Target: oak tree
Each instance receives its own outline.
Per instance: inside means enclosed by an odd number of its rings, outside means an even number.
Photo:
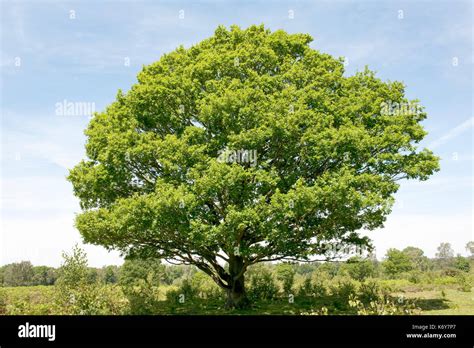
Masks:
[[[401,82],[383,82],[369,69],[345,77],[343,61],[309,47],[312,39],[308,34],[289,34],[282,30],[272,32],[262,26],[252,26],[244,30],[234,25],[229,29],[219,26],[213,36],[189,48],[180,47],[143,69],[138,75],[138,82],[126,93],[119,91],[115,101],[102,112],[95,114],[85,132],[87,158],[71,170],[69,177],[84,212],[76,217],[76,225],[86,242],[118,250],[127,256],[160,258],[177,263],[193,264],[207,274],[228,293],[228,307],[245,305],[245,273],[250,265],[273,260],[305,260],[334,253],[332,246],[370,246],[370,240],[357,231],[381,227],[390,209],[401,179],[427,179],[438,167],[438,159],[430,150],[417,148],[417,144],[427,134],[419,123],[427,117],[418,102],[406,99]]]

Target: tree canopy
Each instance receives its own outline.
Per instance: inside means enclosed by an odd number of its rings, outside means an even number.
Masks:
[[[230,29],[220,26],[213,36],[189,48],[180,47],[143,69],[138,75],[138,82],[126,93],[119,90],[115,101],[91,120],[85,132],[87,158],[71,170],[69,177],[84,212],[76,217],[76,225],[85,241],[121,251],[130,256],[163,258],[172,262],[194,264],[229,292],[231,305],[239,302],[244,293],[244,274],[249,265],[272,260],[300,260],[327,253],[332,244],[370,246],[369,238],[359,236],[358,230],[380,228],[390,210],[401,179],[427,179],[438,167],[438,159],[430,150],[416,148],[426,134],[420,123],[427,116],[417,102],[406,99],[402,82],[382,82],[370,69],[345,77],[343,61],[309,47],[312,39],[308,34],[289,34],[282,30],[272,32],[262,26],[252,26],[244,30],[234,25]],[[397,109],[386,105],[403,105],[416,103],[417,108]]]

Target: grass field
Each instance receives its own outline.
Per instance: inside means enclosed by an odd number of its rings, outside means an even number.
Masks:
[[[347,299],[337,294],[328,294],[324,296],[310,297],[295,297],[293,303],[287,297],[281,297],[271,300],[259,300],[255,302],[246,310],[225,310],[222,299],[206,299],[198,298],[182,303],[166,301],[166,291],[175,290],[175,286],[161,286],[157,297],[158,303],[153,314],[164,315],[195,315],[199,314],[214,315],[292,315],[320,313],[322,308],[326,308],[329,315],[348,315],[357,314],[357,310],[347,305]],[[435,289],[426,285],[414,285],[409,283],[389,281],[396,290],[390,294],[395,298],[411,300],[421,310],[416,314],[435,315],[474,315],[474,288],[469,291],[462,291],[452,285],[440,285]],[[54,297],[56,290],[54,286],[32,286],[28,287],[12,287],[0,288],[0,314],[31,314],[35,315],[52,314],[62,314],[61,310],[55,302]],[[120,287],[113,285],[107,285],[108,293],[114,293],[114,301],[126,301]]]

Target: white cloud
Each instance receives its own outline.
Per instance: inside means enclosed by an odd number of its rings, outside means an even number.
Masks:
[[[428,148],[433,149],[434,149],[442,145],[452,139],[457,137],[458,136],[471,128],[474,124],[474,117],[471,117],[465,121],[457,126],[451,129],[445,134],[441,137],[434,141],[428,145]]]

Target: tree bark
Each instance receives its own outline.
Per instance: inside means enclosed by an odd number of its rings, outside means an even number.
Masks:
[[[244,264],[242,257],[238,256],[232,256],[229,260],[230,287],[227,291],[227,295],[226,308],[243,308],[248,305],[248,301],[246,296],[245,287]]]

